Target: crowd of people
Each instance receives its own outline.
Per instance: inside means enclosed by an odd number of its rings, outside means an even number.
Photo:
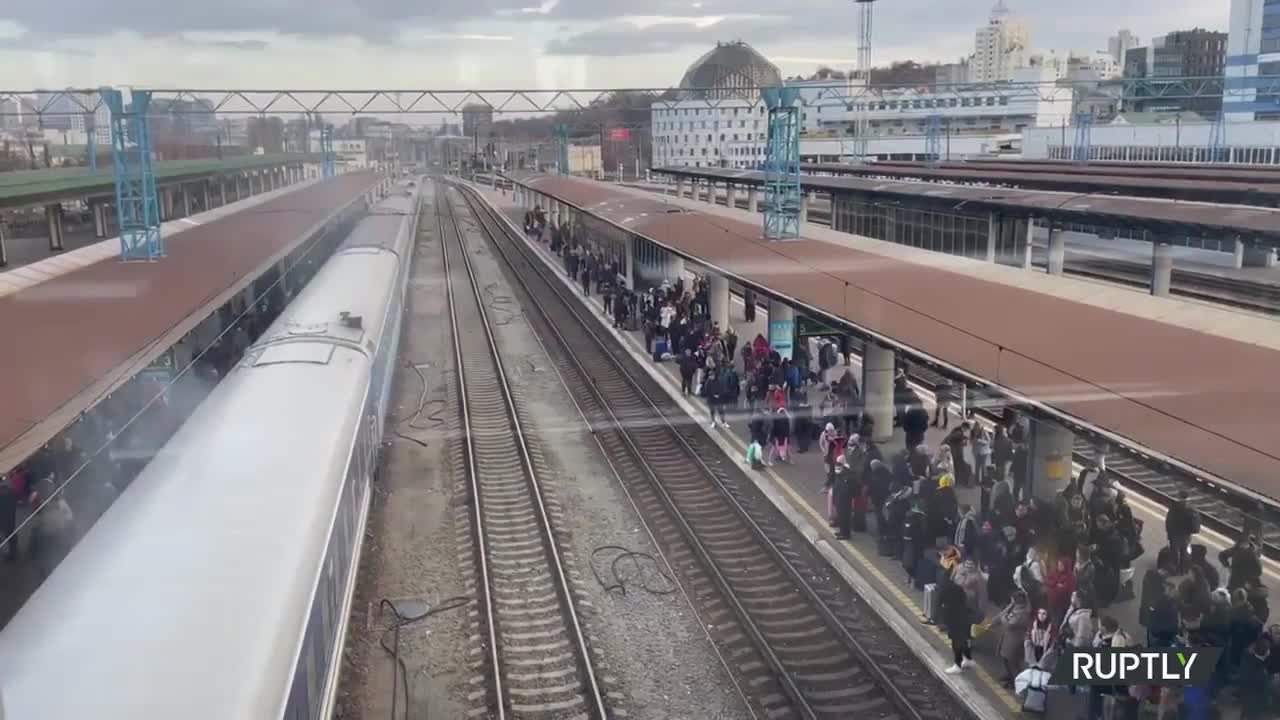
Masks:
[[[880,554],[900,561],[906,581],[922,593],[928,621],[944,629],[952,645],[951,675],[973,666],[974,636],[992,632],[1007,687],[1030,669],[1051,671],[1065,648],[1215,646],[1225,650],[1208,687],[1181,690],[1131,687],[1082,688],[1086,718],[1136,717],[1145,702],[1165,713],[1180,703],[1192,718],[1207,717],[1211,706],[1229,687],[1247,720],[1276,716],[1275,691],[1280,668],[1280,625],[1267,626],[1269,612],[1257,538],[1246,538],[1211,561],[1205,546],[1192,542],[1201,528],[1184,494],[1167,512],[1166,539],[1151,570],[1135,579],[1132,563],[1144,555],[1143,526],[1101,462],[1062,482],[1063,488],[1048,500],[1029,494],[1031,419],[1009,407],[991,429],[972,413],[952,426],[950,409],[959,397],[950,384],[936,386],[933,413],[910,385],[905,364],[895,370],[893,424],[906,440],[898,448],[873,441],[876,426],[863,410],[857,377],[849,370],[849,348],[844,339],[823,346],[815,357],[804,344],[784,358],[761,334],[741,345],[732,327],[722,328],[710,319],[707,281],[678,278],[634,296],[647,354],[677,363],[683,393],[704,399],[713,427],[745,419],[749,434],[747,460],[757,470],[815,449],[822,456],[829,521],[842,539],[860,531],[874,536]],[[1137,601],[1139,628],[1124,628],[1117,618],[1120,602]],[[564,253],[568,273],[578,278],[569,257],[600,257],[584,248]],[[947,433],[933,450],[924,441],[931,426]],[[754,319],[755,299],[747,297],[747,321]]]

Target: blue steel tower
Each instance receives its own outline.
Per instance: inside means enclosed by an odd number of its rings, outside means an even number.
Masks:
[[[112,156],[116,203],[120,232],[122,261],[155,261],[164,255],[157,189],[152,163],[152,152],[147,118],[151,97],[150,91],[130,91],[131,101],[126,107],[121,91],[103,87],[99,93],[111,112]]]
[[[799,147],[800,113],[796,102],[799,95],[799,88],[782,86],[761,89],[768,113],[768,128],[765,171],[764,236],[768,239],[798,238],[801,196]]]

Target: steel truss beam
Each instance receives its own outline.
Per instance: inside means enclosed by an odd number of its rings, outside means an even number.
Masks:
[[[209,111],[186,105],[165,113],[182,114],[262,115],[267,114],[328,113],[337,115],[438,114],[460,114],[464,105],[475,104],[486,106],[496,113],[540,114],[567,111],[588,111],[600,107],[618,95],[632,95],[640,103],[658,103],[660,107],[672,108],[693,101],[711,109],[731,101],[745,100],[752,105],[762,103],[759,87],[744,87],[731,96],[709,88],[640,87],[631,88],[535,89],[347,89],[321,90],[281,89],[148,89],[155,101],[207,101]],[[862,101],[959,97],[977,91],[1000,98],[1037,100],[1048,102],[1072,102],[1074,84],[1062,82],[950,84],[913,88],[880,85],[852,86],[843,81],[833,81],[828,85],[807,85],[806,91],[820,92],[824,103],[854,103]],[[1252,100],[1261,95],[1280,95],[1280,75],[1249,78],[1247,85],[1227,86],[1223,77],[1149,78],[1081,82],[1076,85],[1123,100],[1166,100],[1222,97]],[[93,112],[103,103],[96,89],[69,89],[57,91],[0,90],[0,101],[11,100],[18,103],[17,110],[0,111],[0,115],[34,114],[41,117]]]

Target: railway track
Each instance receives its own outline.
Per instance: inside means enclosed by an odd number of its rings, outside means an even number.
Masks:
[[[520,299],[568,389],[633,503],[731,665],[757,718],[896,718],[917,720],[956,719],[972,717],[910,647],[832,571],[815,548],[771,506],[754,485],[647,375],[616,341],[592,330],[593,316],[550,272],[504,221],[468,192],[466,196],[496,252],[526,295]]]
[[[472,510],[471,522],[478,573],[479,606],[486,642],[490,717],[545,720],[576,719],[605,720],[607,710],[548,513],[543,489],[525,436],[525,421],[513,399],[477,278],[468,257],[467,240],[445,189],[437,197],[455,357],[464,451]]]

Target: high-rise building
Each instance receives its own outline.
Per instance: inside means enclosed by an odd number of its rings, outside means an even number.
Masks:
[[[1222,96],[1187,97],[1186,85],[1180,78],[1206,78],[1221,77],[1224,71],[1228,34],[1196,28],[1192,30],[1172,32],[1164,36],[1153,38],[1150,46],[1129,49],[1125,56],[1124,77],[1129,78],[1146,78],[1145,82],[1135,89],[1126,109],[1144,112],[1194,112],[1207,116],[1215,116],[1223,107]],[[1162,78],[1179,79],[1170,81],[1169,92],[1161,89]]]
[[[975,51],[969,70],[969,80],[974,83],[1010,81],[1016,69],[1026,66],[1029,43],[1029,32],[1025,22],[1010,13],[1003,0],[997,0],[986,25],[977,30],[975,36]]]
[[[1108,52],[1114,59],[1117,65],[1122,66],[1125,62],[1125,55],[1127,51],[1139,46],[1140,42],[1139,38],[1127,29],[1120,29],[1116,35],[1108,39]]]
[[[88,136],[91,125],[95,143],[101,146],[111,146],[112,140],[110,122],[111,118],[110,111],[105,102],[101,102],[92,113],[78,113],[70,116],[70,130],[84,133]]]
[[[1275,119],[1280,116],[1280,95],[1258,92],[1257,76],[1272,76],[1280,74],[1280,0],[1230,0],[1229,29],[1224,70],[1226,94],[1223,100],[1222,110],[1228,120]]]

